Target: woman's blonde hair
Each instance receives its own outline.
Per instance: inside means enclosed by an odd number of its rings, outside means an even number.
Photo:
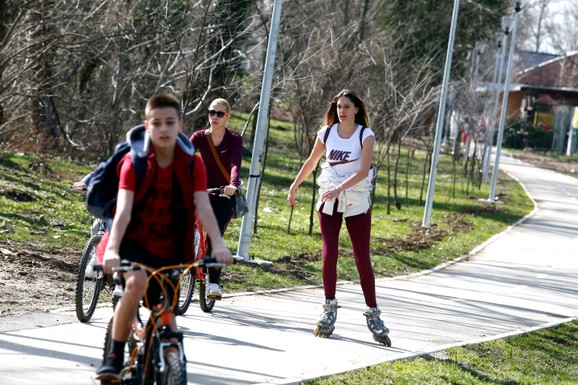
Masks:
[[[226,99],[222,98],[216,98],[218,99],[214,99],[211,103],[211,105],[213,104],[217,104],[225,106],[226,112],[230,112],[230,105],[228,101]]]

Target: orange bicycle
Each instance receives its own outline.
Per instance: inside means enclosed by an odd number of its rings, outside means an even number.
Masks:
[[[148,274],[147,287],[154,281],[160,289],[158,296],[158,304],[152,306],[149,300],[155,300],[146,295],[143,300],[144,306],[151,310],[147,321],[143,322],[137,309],[127,344],[128,356],[119,375],[112,378],[100,378],[102,385],[117,384],[133,385],[142,384],[160,384],[186,385],[187,381],[186,364],[183,342],[183,333],[171,329],[169,314],[175,310],[177,305],[177,293],[183,281],[182,270],[191,270],[202,267],[224,267],[225,265],[217,262],[214,258],[204,257],[191,264],[186,264],[167,266],[154,270],[142,264],[124,261],[120,267],[112,268],[113,272],[123,273],[129,271],[146,270]],[[112,331],[113,317],[108,324],[105,338],[103,354],[103,362],[105,361],[112,343]],[[102,271],[102,265],[95,265],[94,270]]]

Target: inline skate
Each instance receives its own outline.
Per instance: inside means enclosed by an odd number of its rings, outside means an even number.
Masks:
[[[386,346],[391,347],[391,341],[388,335],[390,330],[386,327],[385,327],[383,322],[380,318],[381,311],[376,307],[371,308],[367,308],[369,309],[363,313],[366,317],[368,329],[372,332],[374,340]]]
[[[317,327],[315,328],[314,335],[317,337],[327,338],[331,335],[335,328],[334,325],[336,321],[337,313],[338,303],[336,299],[326,300],[323,306],[324,312],[322,313],[321,318],[317,323]]]

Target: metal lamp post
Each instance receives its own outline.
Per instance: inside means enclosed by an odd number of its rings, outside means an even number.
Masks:
[[[505,53],[507,38],[512,21],[510,17],[507,16],[502,19],[502,26],[503,32],[496,32],[496,45],[497,49],[496,54],[496,60],[494,69],[493,94],[494,100],[491,108],[487,139],[483,168],[482,181],[484,184],[488,182],[489,167],[494,139],[495,126],[497,122],[496,115],[499,102],[499,89],[502,81]]]
[[[472,95],[474,99],[477,91],[478,80],[479,76],[479,64],[481,55],[483,54],[486,48],[486,44],[481,41],[476,41],[473,52],[475,56],[474,59],[474,66],[472,80],[470,86],[470,91]],[[464,150],[464,155],[463,159],[464,165],[469,158],[472,136],[470,132],[468,132]],[[472,124],[473,122],[467,123]]]
[[[253,214],[257,201],[257,195],[258,181],[261,176],[261,172],[264,148],[264,144],[269,107],[272,82],[274,71],[274,66],[281,13],[282,0],[275,0],[273,6],[271,24],[263,77],[257,122],[256,134],[254,140],[248,185],[246,194],[249,211],[243,218],[238,243],[237,256],[242,257],[244,259],[249,259],[248,253],[251,234],[251,227],[253,218]]]
[[[486,48],[486,44],[483,42],[479,41],[475,43],[474,51],[475,53],[475,57],[474,74],[471,88],[475,93],[477,86],[479,74],[479,64],[481,55],[483,54]]]
[[[426,198],[424,215],[422,223],[423,227],[430,227],[431,214],[435,189],[435,180],[437,172],[437,168],[442,137],[443,128],[445,119],[445,111],[448,87],[451,69],[452,56],[457,25],[459,6],[459,0],[454,0],[453,11],[449,38],[445,66],[444,75],[442,83],[436,126],[434,145],[432,153],[432,158]]]
[[[501,152],[501,147],[503,138],[505,121],[506,120],[507,108],[510,85],[512,69],[513,65],[512,65],[516,42],[517,28],[519,16],[521,9],[521,0],[513,0],[512,2],[514,6],[515,13],[514,14],[512,30],[512,35],[510,43],[510,48],[508,61],[508,65],[505,82],[502,100],[502,105],[500,119],[500,124],[498,134],[494,167],[493,166],[492,180],[488,202],[496,202],[496,188],[497,178],[499,171],[499,164]]]

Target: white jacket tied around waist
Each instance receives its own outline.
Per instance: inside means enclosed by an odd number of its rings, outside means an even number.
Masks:
[[[344,217],[355,216],[367,212],[371,206],[371,196],[372,185],[371,181],[373,177],[374,171],[372,167],[369,171],[368,177],[348,189],[341,191],[337,198],[338,204],[337,211],[343,213]],[[325,191],[334,189],[343,182],[349,178],[352,174],[342,176],[338,176],[330,165],[324,162],[321,167],[321,173],[317,180],[319,187],[319,198],[316,205],[318,212],[322,204],[321,197]],[[322,212],[326,214],[332,215],[335,203],[335,198],[325,202]]]

